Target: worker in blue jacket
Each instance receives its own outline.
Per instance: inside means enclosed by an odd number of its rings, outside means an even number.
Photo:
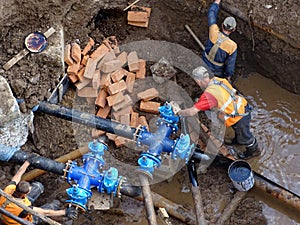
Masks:
[[[222,24],[222,30],[221,32],[217,24],[217,16],[220,8],[220,4],[221,0],[215,0],[213,4],[210,7],[208,11],[209,38],[206,44],[202,57],[204,61],[207,65],[209,69],[213,72],[215,76],[228,79],[230,81],[232,76],[234,73],[235,65],[237,54],[237,45],[234,41],[229,38],[229,35],[236,30],[236,20],[232,17],[226,17]]]

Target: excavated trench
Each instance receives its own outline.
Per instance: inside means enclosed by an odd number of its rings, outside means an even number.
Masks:
[[[175,43],[191,50],[196,54],[200,54],[200,48],[184,27],[185,23],[189,25],[204,44],[208,34],[206,13],[210,2],[202,0],[167,1],[149,0],[141,1],[138,5],[151,7],[152,11],[148,28],[140,28],[127,25],[126,14],[123,10],[127,5],[127,1],[123,0],[109,1],[81,1],[77,0],[67,1],[60,0],[34,1],[26,1],[0,2],[1,53],[0,58],[2,65],[24,48],[24,39],[26,35],[34,31],[44,32],[50,27],[55,28],[56,33],[49,38],[49,46],[45,52],[38,54],[29,54],[7,71],[0,69],[0,74],[7,79],[16,97],[25,99],[28,111],[40,101],[48,99],[51,91],[55,88],[65,69],[61,58],[63,45],[77,41],[83,48],[91,36],[98,44],[108,36],[116,36],[120,45],[142,40],[155,40]],[[300,94],[300,78],[299,74],[300,56],[300,34],[294,31],[300,28],[298,13],[300,6],[298,0],[291,0],[266,3],[259,1],[249,1],[245,3],[235,0],[227,0],[219,15],[219,23],[227,15],[234,15],[238,22],[238,30],[231,36],[239,45],[238,59],[236,67],[235,80],[240,77],[247,78],[251,71],[266,75],[282,87],[294,93]],[[34,152],[53,159],[78,148],[79,143],[90,140],[78,140],[81,136],[80,129],[89,134],[88,128],[79,125],[75,128],[71,123],[60,119],[45,115],[37,114],[34,120],[35,130],[34,134],[30,135],[26,144],[21,148],[25,151]],[[233,197],[228,188],[230,181],[225,170],[218,167],[210,167],[206,173],[199,176],[201,183],[200,187],[203,195],[206,218],[212,225],[216,222],[221,210],[229,203]],[[145,215],[143,204],[124,196],[118,209],[105,212],[90,212],[82,216],[72,224],[146,224]],[[241,202],[241,204],[226,224],[268,224],[262,212],[263,203],[250,195]],[[170,189],[167,182],[162,188],[153,187],[154,189],[174,201],[178,201],[186,207],[192,209],[191,193],[182,193],[180,188],[188,183],[186,170],[184,169],[173,178]],[[52,173],[38,178],[45,186],[45,193],[37,204],[41,204],[58,198],[62,203],[66,200],[65,189],[65,182]],[[184,72],[178,72],[176,79],[180,84],[193,99],[199,95],[197,88],[191,79]],[[137,159],[134,153],[130,154],[126,148],[116,149],[112,144],[110,149],[114,157],[134,163]],[[1,188],[5,185],[18,168],[8,163],[1,163]],[[74,103],[75,90],[71,87],[65,95],[61,104],[71,108]],[[172,224],[184,224],[179,221],[171,218]],[[61,188],[54,190],[54,185]],[[62,219],[60,222],[68,223]]]

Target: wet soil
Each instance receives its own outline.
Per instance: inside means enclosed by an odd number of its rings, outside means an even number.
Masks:
[[[47,100],[64,72],[63,64],[61,58],[62,44],[78,42],[83,48],[91,36],[98,44],[105,38],[113,35],[117,37],[119,44],[124,44],[139,40],[161,40],[179,44],[199,54],[200,48],[183,26],[188,23],[203,43],[207,37],[207,24],[206,13],[209,2],[200,0],[171,1],[146,0],[141,2],[141,6],[152,7],[152,12],[148,28],[143,28],[128,26],[126,22],[126,14],[122,11],[127,5],[127,1],[123,0],[109,1],[52,0],[36,1],[15,1],[0,2],[1,20],[0,26],[1,36],[0,43],[1,49],[0,60],[2,65],[24,48],[24,39],[27,34],[36,31],[45,32],[49,27],[54,27],[57,32],[49,40],[48,50],[39,54],[29,54],[21,60],[8,71],[0,70],[0,74],[7,79],[16,97],[25,99],[28,111],[40,101]],[[286,37],[283,41],[255,26],[250,27],[248,22],[238,20],[238,32],[234,33],[232,37],[239,45],[239,51],[235,76],[244,76],[253,70],[270,76],[283,87],[293,92],[300,93],[300,86],[299,65],[300,57],[299,48],[292,47],[300,41],[299,33],[293,31],[300,27],[299,20],[295,19],[299,10],[299,2],[295,0],[274,3],[270,9],[259,1],[249,1],[245,4],[235,0],[227,0],[228,4],[239,8],[244,15],[248,15],[250,11],[254,21]],[[25,151],[32,152],[54,159],[79,147],[77,132],[82,128],[89,134],[89,129],[80,126],[74,127],[71,122],[41,114],[36,114],[34,120],[35,132],[29,136],[28,142],[21,148]],[[228,186],[230,182],[225,169],[212,167],[208,169],[207,173],[199,175],[207,218],[213,225],[219,215],[214,211],[221,203],[227,205],[233,197]],[[120,205],[121,211],[97,212],[90,212],[80,216],[73,224],[125,224],[125,220],[130,224],[139,224],[145,213],[143,209],[143,204],[124,196]],[[251,197],[247,197],[231,217],[227,224],[267,224],[263,216],[261,203]],[[48,174],[36,179],[45,184],[45,192],[37,204],[43,204],[54,199],[58,199],[63,203],[67,197],[63,189],[56,190],[52,187],[64,186],[64,181],[53,174]],[[1,163],[1,186],[3,187],[19,167],[8,163]],[[185,79],[177,79],[193,99],[199,95],[195,86]],[[116,157],[125,158],[133,163],[137,159],[135,154],[129,155],[125,148],[116,150],[112,144],[110,151],[116,152]],[[60,104],[71,108],[75,94],[74,88],[70,87]],[[220,11],[220,21],[229,13]],[[183,224],[172,218],[172,224]],[[178,189],[184,181],[178,177],[179,181]],[[188,177],[184,170],[180,177]],[[186,207],[192,209],[192,205],[187,203]],[[140,212],[137,217],[134,212]]]

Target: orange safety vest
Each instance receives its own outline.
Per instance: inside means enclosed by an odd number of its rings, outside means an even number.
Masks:
[[[0,207],[4,208],[7,211],[17,216],[19,216],[23,210],[22,208],[13,203],[1,196],[0,201]],[[2,222],[7,225],[22,225],[13,219],[5,215],[1,214],[1,218],[0,216]],[[4,190],[4,192],[10,195],[12,195],[16,188],[16,185],[14,184],[9,184]],[[31,204],[30,200],[26,197],[22,199],[16,198],[14,199],[21,203],[27,206],[31,206]],[[32,222],[33,220],[33,218],[31,214],[27,214],[24,218],[23,216],[22,219]]]
[[[217,100],[218,104],[217,109],[223,114],[225,122],[226,127],[229,127],[236,123],[244,116],[248,115],[248,113],[245,113],[245,107],[247,104],[247,100],[242,96],[237,94],[236,91],[226,79],[218,78],[219,77],[214,77],[210,82],[207,87],[205,91],[209,93],[214,96]]]

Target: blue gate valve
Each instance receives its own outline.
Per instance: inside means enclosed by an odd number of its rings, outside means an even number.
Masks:
[[[190,136],[187,134],[181,134],[179,139],[177,139],[174,149],[174,150],[172,153],[172,159],[177,160],[178,157],[182,159],[185,159],[187,163],[191,154],[193,149],[194,149],[194,144],[190,145]]]
[[[161,156],[160,156],[162,152],[172,153],[172,158],[176,159],[178,155],[181,159],[188,161],[193,145],[190,146],[190,139],[189,135],[181,135],[179,139],[173,141],[170,137],[171,135],[176,133],[178,129],[179,116],[176,116],[173,111],[171,104],[167,102],[162,106],[159,107],[159,110],[161,118],[158,119],[156,125],[158,127],[155,133],[150,133],[144,125],[140,128],[136,137],[137,145],[145,145],[149,146],[147,152],[142,153],[138,159],[138,163],[140,167],[137,171],[143,172],[151,178],[155,167],[159,167],[161,164]]]
[[[104,153],[108,148],[106,144],[95,140],[89,143],[88,145],[90,152],[86,154],[82,157],[84,165],[79,167],[76,162],[72,162],[67,164],[66,175],[67,182],[71,184],[71,180],[76,183],[72,187],[67,189],[66,191],[70,199],[67,202],[80,208],[84,211],[88,210],[87,209],[86,205],[88,201],[92,196],[91,188],[96,187],[100,193],[114,194],[114,196],[119,195],[118,191],[121,184],[122,177],[118,175],[118,170],[112,167],[105,171],[100,172],[100,168],[101,170],[105,164],[103,157]]]

